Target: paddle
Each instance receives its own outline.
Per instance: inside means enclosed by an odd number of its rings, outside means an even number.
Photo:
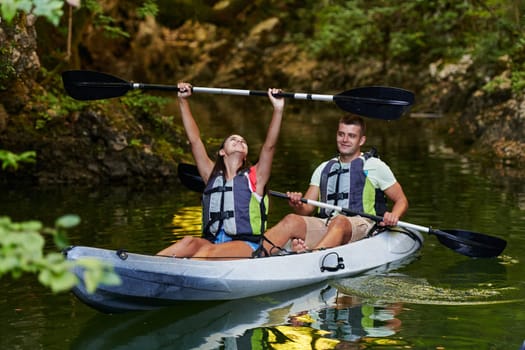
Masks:
[[[475,232],[455,229],[443,230],[434,229],[401,221],[398,221],[398,226],[435,235],[442,244],[454,251],[460,254],[471,257],[489,258],[499,256],[506,246],[506,241],[502,239]],[[383,218],[379,216],[353,212],[348,209],[318,201],[303,198],[300,200],[304,203],[319,207],[338,211],[351,216],[356,215],[369,218],[377,222],[381,222]],[[288,196],[284,193],[269,190],[269,194],[280,198],[284,198],[288,199]]]
[[[179,163],[178,168],[178,176],[182,184],[189,189],[196,192],[203,193],[205,186],[204,182],[201,177],[196,166],[191,164]]]
[[[398,119],[409,110],[414,101],[414,93],[400,88],[377,86],[356,88],[334,95],[329,95],[298,93],[282,93],[275,95],[287,98],[335,102],[340,109],[356,114],[372,118],[388,120]],[[83,70],[70,70],[62,73],[62,78],[65,90],[72,97],[78,100],[96,100],[124,96],[128,91],[137,89],[148,90],[178,91],[178,87],[174,85],[164,85],[137,83],[129,82],[105,73]],[[193,92],[200,93],[235,95],[248,96],[267,96],[267,91],[261,91],[200,87],[193,87]]]

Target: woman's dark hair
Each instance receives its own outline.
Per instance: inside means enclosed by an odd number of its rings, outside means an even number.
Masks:
[[[227,136],[222,142],[216,154],[216,160],[212,171],[211,176],[215,176],[221,174],[225,174],[226,170],[223,157],[224,156],[220,155],[220,150],[224,148],[225,142],[234,134]],[[249,163],[245,159],[242,165],[237,170],[237,174],[241,169],[249,167]]]

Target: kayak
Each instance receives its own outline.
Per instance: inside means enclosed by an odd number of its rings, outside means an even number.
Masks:
[[[333,279],[358,275],[382,266],[389,266],[393,264],[402,264],[414,257],[423,245],[423,237],[419,232],[408,230],[394,230],[382,232],[371,237],[333,248],[301,253],[294,253],[258,258],[246,258],[231,260],[201,260],[140,254],[124,251],[82,246],[72,246],[64,252],[68,261],[74,261],[84,258],[94,258],[112,266],[121,279],[121,285],[99,285],[94,293],[90,293],[86,290],[83,278],[83,269],[76,266],[73,271],[81,282],[71,290],[76,297],[86,304],[100,311],[109,313],[136,310],[147,310],[167,306],[182,301],[204,301],[233,300],[287,290]]]
[[[131,253],[126,251],[80,246],[71,247],[65,253],[68,262],[84,258],[93,258],[112,266],[121,279],[121,285],[99,285],[94,293],[89,293],[85,287],[82,267],[75,267],[73,271],[81,282],[72,289],[73,294],[84,303],[102,312],[117,312],[154,309],[182,301],[190,301],[233,300],[291,289],[333,279],[358,275],[381,266],[395,264],[402,264],[416,254],[422,246],[423,238],[419,232],[405,230],[401,231],[386,231],[371,237],[333,248],[304,253],[281,255],[259,258],[247,258],[231,260],[200,260]]]

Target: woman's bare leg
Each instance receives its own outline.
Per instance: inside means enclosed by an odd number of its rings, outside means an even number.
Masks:
[[[248,258],[252,256],[253,250],[247,243],[239,240],[222,243],[205,245],[200,247],[200,249],[192,256],[196,259],[207,260],[205,259],[222,260],[227,260],[243,258]]]
[[[174,256],[183,258],[186,257],[192,257],[202,246],[209,245],[213,244],[207,240],[203,238],[191,236],[185,236],[180,240],[168,247],[164,249],[157,253],[157,255],[166,256]]]

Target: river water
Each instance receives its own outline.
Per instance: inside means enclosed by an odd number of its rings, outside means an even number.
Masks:
[[[442,136],[435,133],[432,126],[437,120],[404,117],[397,121],[368,120],[369,133],[366,146],[375,146],[384,160],[391,166],[409,198],[410,208],[403,221],[443,229],[458,228],[498,236],[508,241],[508,247],[497,259],[473,259],[460,255],[440,244],[436,237],[425,235],[425,244],[419,256],[409,264],[387,273],[351,278],[263,297],[220,303],[184,303],[161,310],[113,315],[102,314],[84,305],[69,293],[55,295],[38,284],[32,275],[15,280],[3,276],[0,298],[1,347],[7,349],[240,349],[331,349],[519,349],[525,339],[525,285],[524,281],[525,217],[525,183],[507,175],[518,170],[486,167],[448,149]],[[199,195],[181,186],[103,187],[92,188],[51,186],[1,188],[0,212],[19,222],[36,218],[51,227],[57,217],[70,213],[81,215],[82,223],[69,234],[71,244],[124,249],[144,253],[155,253],[181,235],[199,233],[200,208]],[[305,190],[311,173],[319,162],[334,154],[336,122],[343,112],[328,102],[288,101],[270,187],[276,191]],[[193,96],[194,112],[211,147],[229,133],[239,133],[248,139],[253,163],[261,145],[271,113],[269,103],[263,98]],[[272,198],[270,225],[288,212],[286,201]],[[177,114],[172,105],[167,112]]]

